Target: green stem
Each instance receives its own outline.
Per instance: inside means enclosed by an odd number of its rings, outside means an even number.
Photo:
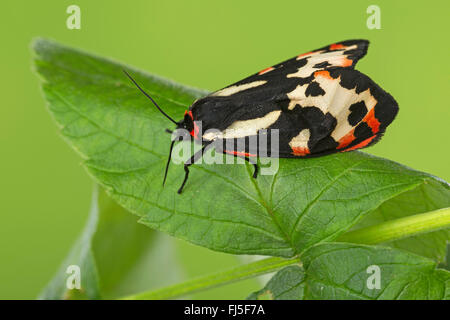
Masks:
[[[170,286],[153,291],[141,293],[123,298],[129,300],[141,300],[156,299],[158,300],[177,297],[187,293],[191,293],[229,283],[268,273],[288,265],[299,263],[299,259],[286,259],[273,257],[258,261],[245,265],[239,266],[229,270],[215,273],[205,276],[197,278],[178,284]]]
[[[450,208],[447,208],[438,210],[406,217],[388,221],[372,226],[349,232],[338,238],[337,241],[370,244],[374,244],[401,239],[415,235],[445,228],[450,226]]]
[[[122,298],[139,300],[148,299],[165,299],[172,298],[227,284],[241,280],[272,272],[289,265],[300,263],[299,258],[287,259],[272,257],[245,265],[239,266],[229,270],[215,273],[206,276],[200,277],[178,284],[147,292],[140,293]],[[397,219],[349,232],[339,237],[337,241],[356,243],[373,244],[391,241],[423,233],[439,230],[450,226],[450,208],[447,208]]]

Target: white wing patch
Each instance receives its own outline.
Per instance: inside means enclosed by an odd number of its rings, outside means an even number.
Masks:
[[[264,80],[259,80],[261,81],[256,81],[240,85],[234,85],[215,92],[210,95],[213,96],[230,96],[236,93],[252,88],[260,86],[268,82]]]
[[[222,132],[215,130],[216,131],[206,132],[202,137],[207,140],[224,139],[240,138],[257,134],[260,129],[266,129],[276,121],[279,117],[281,113],[281,110],[276,110],[269,113],[262,117],[254,119],[238,121],[233,122],[231,125]]]
[[[298,135],[291,139],[291,140],[289,143],[289,144],[292,149],[297,148],[303,148],[307,149],[308,147],[308,143],[310,136],[310,130],[308,129],[303,129]]]
[[[291,110],[295,108],[298,103],[302,107],[313,106],[319,108],[325,115],[328,111],[337,121],[337,125],[331,135],[337,142],[354,128],[349,124],[348,119],[350,112],[349,107],[353,104],[363,100],[369,113],[378,101],[370,94],[370,88],[357,94],[355,89],[346,89],[340,85],[340,78],[334,79],[330,77],[328,71],[322,71],[315,74],[315,80],[326,93],[323,95],[306,97],[305,92],[309,84],[300,85],[287,95],[291,101],[288,107]]]

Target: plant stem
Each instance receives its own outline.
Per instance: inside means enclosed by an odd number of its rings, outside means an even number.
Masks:
[[[153,291],[141,293],[123,298],[124,299],[142,300],[147,299],[164,299],[177,297],[187,293],[193,293],[198,291],[215,287],[220,285],[227,284],[252,277],[268,273],[288,265],[299,263],[299,259],[285,259],[276,257],[272,257],[244,265],[239,266],[229,270],[215,273],[205,276],[192,279],[188,281],[163,288]]]
[[[215,273],[190,280],[182,283],[151,291],[140,293],[122,298],[139,300],[150,299],[165,299],[177,297],[188,293],[192,293],[268,273],[289,265],[300,263],[300,258],[286,259],[276,257],[272,257],[245,265],[239,266],[229,270]],[[446,208],[438,210],[406,217],[385,222],[346,233],[337,239],[337,241],[354,243],[373,244],[391,241],[423,233],[439,230],[450,226],[450,208]]]
[[[446,208],[438,210],[406,217],[388,221],[372,226],[349,232],[338,238],[337,241],[370,244],[374,244],[401,239],[406,237],[437,230],[448,227],[450,226],[450,208]]]

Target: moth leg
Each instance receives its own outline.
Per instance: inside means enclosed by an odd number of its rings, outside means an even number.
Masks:
[[[256,162],[252,162],[248,157],[244,158],[255,167],[254,168],[253,178],[256,179],[258,175],[259,169],[259,168]]]
[[[259,170],[257,163],[258,162],[253,161],[253,160],[246,156],[241,156],[233,154],[232,155],[236,158],[241,158],[245,160],[254,166],[254,169],[253,178],[255,178],[256,180]]]
[[[257,162],[255,162],[251,159],[248,157],[244,157],[245,160],[254,166],[254,170],[253,177],[254,178],[256,179],[259,171],[258,167]]]
[[[184,166],[185,176],[182,184],[178,190],[178,194],[181,194],[184,187],[187,181],[189,174],[189,169],[188,167],[195,163],[195,162],[201,158],[203,154],[211,145],[213,144],[209,143],[205,145],[204,145],[201,150],[197,151],[191,158],[184,163]]]
[[[165,129],[165,132],[171,134],[173,133],[173,131],[169,129]]]

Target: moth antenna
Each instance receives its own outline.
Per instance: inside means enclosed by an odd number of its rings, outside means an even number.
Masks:
[[[175,124],[178,125],[178,123],[163,111],[150,95],[143,90],[136,82],[126,70],[122,70],[125,74],[133,83],[145,96],[151,100],[151,101],[163,115]]]
[[[163,185],[164,187],[165,183],[167,176],[170,163],[171,159],[171,156],[174,144],[176,140],[173,140],[170,146],[170,148],[168,160],[166,164],[164,177],[163,181]]]

